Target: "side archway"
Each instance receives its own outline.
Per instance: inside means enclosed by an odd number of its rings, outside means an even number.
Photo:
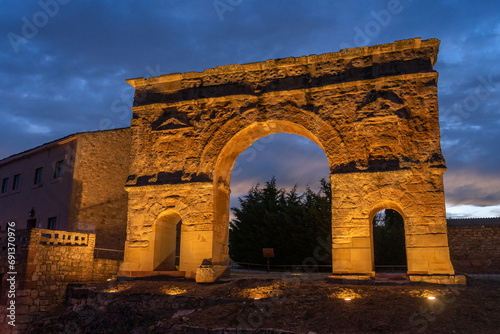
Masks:
[[[401,206],[394,202],[390,201],[384,201],[373,208],[370,213],[371,233],[372,265],[372,269],[375,273],[380,272],[396,272],[407,271],[406,232],[407,229],[405,228],[406,220]],[[381,216],[376,215],[383,212]]]
[[[158,217],[153,226],[154,243],[153,266],[153,271],[174,271],[179,269],[181,245],[181,230],[182,222],[180,214],[173,210],[168,210],[161,213]]]
[[[398,212],[406,222],[407,217],[404,213],[404,211],[400,205],[393,201],[383,201],[374,206],[370,212],[369,217],[370,222],[374,220],[373,219],[378,212],[384,209],[390,209]]]

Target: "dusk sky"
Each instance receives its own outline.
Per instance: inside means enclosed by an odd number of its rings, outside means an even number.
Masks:
[[[10,1],[0,0],[2,7],[0,16],[0,159],[76,132],[125,127],[130,125],[133,88],[124,81],[129,78],[149,77],[178,72],[199,71],[216,66],[332,52],[351,47],[381,44],[415,37],[440,39],[441,45],[435,70],[439,72],[438,92],[443,153],[449,170],[445,173],[445,190],[448,216],[461,217],[500,216],[500,54],[500,1],[441,1],[393,0],[387,1],[209,0],[187,1],[88,1],[66,0]],[[275,175],[281,188],[297,185],[301,191],[307,184],[317,190],[320,178],[329,175],[325,153],[315,144],[297,135],[277,134],[257,141],[238,158],[232,181],[232,204],[254,184],[263,183]]]

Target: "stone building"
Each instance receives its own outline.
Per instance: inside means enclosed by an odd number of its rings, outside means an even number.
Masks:
[[[96,247],[101,248],[123,250],[126,235],[127,197],[124,186],[128,174],[130,143],[130,127],[114,130],[76,133],[0,160],[0,230],[5,230],[7,222],[16,222],[16,230],[36,227],[45,229],[97,233]]]

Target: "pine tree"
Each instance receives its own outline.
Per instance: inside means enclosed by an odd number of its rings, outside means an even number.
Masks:
[[[375,265],[406,265],[406,254],[405,243],[404,224],[403,219],[397,211],[389,209],[386,209],[383,215],[376,214],[373,230],[374,250]]]
[[[325,179],[321,180],[321,190],[315,194],[309,187],[303,195],[298,194],[295,187],[288,192],[277,187],[274,176],[262,189],[258,184],[252,187],[247,195],[239,199],[241,208],[231,208],[236,217],[231,223],[230,234],[230,257],[237,262],[265,263],[266,259],[262,256],[262,248],[274,248],[275,258],[271,259],[273,264],[302,264],[303,260],[314,255],[314,249],[320,245],[319,240],[327,240],[331,232],[331,189],[329,183]],[[331,264],[331,259],[327,259],[320,264]]]

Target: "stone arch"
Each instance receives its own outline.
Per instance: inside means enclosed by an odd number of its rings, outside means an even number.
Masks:
[[[153,225],[153,232],[154,238],[152,248],[153,246],[153,271],[174,271],[178,269],[178,265],[176,258],[180,256],[181,236],[181,231],[182,221],[181,216],[176,210],[168,209],[160,214]]]
[[[227,167],[223,159],[228,157],[228,152],[232,152],[233,156],[230,160],[235,161],[238,156],[256,140],[274,133],[291,133],[303,136],[314,142],[325,151],[331,169],[336,167],[339,163],[338,155],[346,155],[345,148],[342,144],[342,140],[337,128],[327,121],[317,113],[295,106],[284,103],[276,105],[263,107],[264,111],[254,108],[246,111],[237,116],[224,121],[218,128],[211,132],[207,130],[203,132],[210,132],[210,139],[204,144],[200,162],[200,168],[209,170],[213,179],[221,180],[221,175],[216,173],[223,167]],[[222,170],[232,170],[232,165]],[[224,182],[227,186],[228,182]]]
[[[382,45],[345,50],[336,53],[272,60],[250,64],[222,66],[200,72],[179,73],[149,78],[138,78],[126,80],[136,89],[131,126],[132,139],[130,172],[125,185],[129,195],[127,234],[125,261],[119,269],[128,276],[135,272],[154,271],[149,242],[155,239],[156,230],[152,229],[159,208],[178,210],[183,220],[183,238],[186,255],[180,265],[188,277],[194,277],[201,263],[228,265],[227,230],[229,188],[231,173],[236,157],[254,141],[269,134],[283,132],[298,134],[311,140],[324,150],[329,163],[332,192],[332,273],[373,275],[368,218],[380,199],[395,199],[404,212],[409,272],[419,275],[454,274],[449,257],[442,176],[446,169],[440,146],[437,73],[433,68],[437,59],[439,40],[416,38]],[[177,203],[185,203],[185,208],[179,208]]]
[[[147,276],[157,272],[168,272],[172,275],[185,275],[185,270],[193,267],[190,234],[199,218],[199,213],[192,211],[198,208],[184,204],[179,198],[180,189],[174,185],[167,187],[160,187],[147,192],[148,201],[145,201],[144,193],[135,188],[129,189],[129,208],[126,246],[128,250],[125,254],[124,262],[119,269],[123,276]],[[179,265],[175,264],[173,251],[176,247],[177,242],[173,239],[174,231],[173,225],[180,222],[180,234]],[[183,199],[189,201],[189,196]],[[163,266],[159,265],[166,260]],[[163,245],[167,247],[162,249]]]
[[[215,164],[213,175],[214,182],[227,186],[230,184],[231,172],[237,157],[257,140],[266,136],[277,133],[287,133],[300,135],[316,143],[326,154],[330,164],[330,160],[322,140],[306,127],[300,124],[284,120],[266,120],[249,124],[240,130],[230,138],[219,152]]]
[[[373,207],[370,211],[369,218],[370,223],[378,212],[384,209],[391,209],[396,211],[402,216],[405,221],[405,225],[406,223],[406,217],[405,212],[400,204],[399,204],[394,201],[389,200],[385,200],[381,202],[380,202],[374,206]]]
[[[213,196],[214,228],[216,232],[214,239],[214,255],[213,262],[222,265],[229,265],[228,249],[227,245],[228,241],[229,217],[230,184],[231,174],[236,160],[241,153],[259,139],[272,134],[279,133],[288,133],[300,135],[312,141],[325,151],[322,141],[303,125],[281,120],[268,120],[266,121],[253,123],[242,129],[232,136],[227,142],[218,155],[213,174]]]
[[[407,228],[407,216],[405,215],[405,211],[402,206],[394,201],[389,200],[385,200],[380,202],[373,207],[370,212],[369,216],[369,220],[371,228],[370,233],[371,246],[372,256],[372,271],[375,272],[375,245],[374,240],[373,221],[376,214],[382,210],[386,209],[390,209],[395,211],[399,213],[403,219],[404,228],[405,248],[405,252],[407,252],[406,248]]]

